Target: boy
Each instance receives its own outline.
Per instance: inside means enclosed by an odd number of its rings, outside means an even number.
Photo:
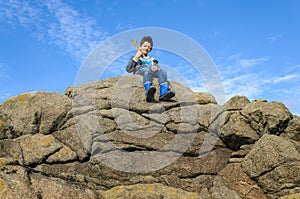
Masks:
[[[153,44],[152,38],[149,36],[144,36],[140,42],[140,46],[135,55],[130,59],[126,68],[127,72],[136,74],[143,75],[143,82],[145,90],[146,96],[146,102],[154,102],[154,95],[157,89],[152,85],[152,81],[154,77],[158,78],[158,81],[160,85],[160,92],[159,101],[167,101],[171,99],[171,98],[175,96],[175,92],[169,88],[169,84],[167,78],[167,74],[165,70],[159,68],[157,60],[147,54],[152,50]]]

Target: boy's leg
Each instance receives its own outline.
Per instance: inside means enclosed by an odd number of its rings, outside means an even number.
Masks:
[[[162,101],[168,101],[175,96],[175,92],[169,88],[170,84],[169,86],[169,82],[164,82],[160,84],[160,93],[159,100]]]
[[[138,71],[137,74],[143,75],[143,82],[146,95],[146,101],[148,102],[152,102],[154,101],[154,97],[156,90],[156,89],[152,84],[152,72],[148,70],[144,70],[142,69]]]
[[[136,74],[144,76],[143,77],[143,84],[145,84],[147,82],[152,82],[151,71],[147,70],[142,68],[143,69],[139,69],[136,73]]]
[[[146,82],[144,85],[145,90],[146,94],[146,101],[148,102],[152,102],[154,101],[154,97],[156,90],[156,89],[152,84],[152,82]]]
[[[153,77],[159,78],[158,79],[159,84],[164,83],[162,82],[166,82],[168,81],[167,78],[167,74],[165,70],[159,69],[161,70],[158,70],[153,73]]]
[[[167,72],[161,69],[157,71],[155,71],[154,76],[158,78],[158,81],[160,85],[160,93],[159,100],[162,101],[167,101],[171,99],[171,98],[175,96],[175,92],[169,88],[169,83],[167,79]]]

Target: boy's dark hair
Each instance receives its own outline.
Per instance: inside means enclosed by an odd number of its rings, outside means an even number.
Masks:
[[[141,40],[140,45],[141,47],[143,43],[147,41],[148,42],[151,44],[151,50],[153,46],[153,42],[151,36],[144,36]]]

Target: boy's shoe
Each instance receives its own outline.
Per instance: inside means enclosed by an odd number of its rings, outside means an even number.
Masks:
[[[156,88],[153,86],[151,86],[146,93],[146,100],[147,102],[151,102],[156,101],[154,99],[155,91],[156,93]]]
[[[152,87],[152,83],[150,82],[148,82],[144,84],[144,86],[146,93],[146,101],[148,102],[152,102],[154,101],[154,97],[156,90],[156,89],[153,85]]]
[[[175,92],[169,88],[169,83],[167,82],[163,82],[165,83],[160,84],[160,93],[159,100],[162,101],[168,101],[173,97],[175,96]]]

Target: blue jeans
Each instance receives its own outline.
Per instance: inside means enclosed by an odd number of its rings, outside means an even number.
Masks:
[[[136,74],[143,75],[143,83],[145,84],[147,82],[152,82],[153,78],[158,78],[159,85],[160,84],[164,82],[167,82],[167,75],[166,71],[165,71],[161,69],[160,69],[156,71],[152,71],[147,68],[143,68],[139,69],[136,73]]]

